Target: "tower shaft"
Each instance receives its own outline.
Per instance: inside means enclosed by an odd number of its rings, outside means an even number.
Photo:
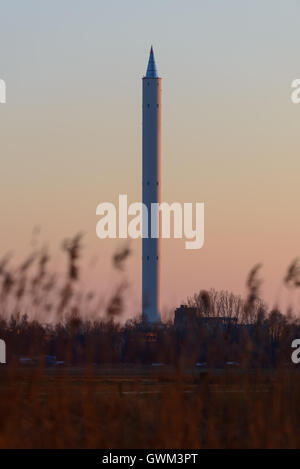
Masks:
[[[160,321],[160,235],[156,238],[151,238],[151,205],[156,203],[161,203],[161,78],[157,77],[153,53],[152,48],[151,50],[147,73],[143,80],[143,122],[142,127],[143,135],[142,154],[142,183],[143,187],[142,192],[143,204],[147,207],[148,213],[148,238],[143,237],[142,246],[142,303],[143,321],[150,323],[155,323]]]

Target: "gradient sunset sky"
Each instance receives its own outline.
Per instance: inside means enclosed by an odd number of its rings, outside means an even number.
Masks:
[[[185,251],[184,240],[164,241],[162,257],[162,305],[169,309],[202,288],[227,289],[239,294],[245,294],[245,279],[251,267],[258,262],[263,262],[263,296],[271,304],[286,296],[281,280],[289,263],[300,254],[299,184],[300,164],[300,107],[290,101],[292,79],[300,78],[300,0],[254,0],[245,3],[238,0],[141,1],[59,0],[44,2],[37,0],[11,0],[0,4],[0,77],[7,83],[7,105],[0,105],[1,165],[0,178],[1,254],[13,249],[17,259],[29,252],[33,227],[41,226],[40,245],[48,244],[53,253],[55,269],[65,269],[64,254],[59,252],[62,239],[84,230],[86,280],[105,293],[121,278],[112,269],[110,257],[121,241],[100,241],[96,236],[96,206],[102,202],[116,202],[119,194],[128,194],[129,202],[141,200],[141,79],[145,72],[151,43],[154,48],[159,74],[163,79],[163,200],[169,202],[205,202],[205,246],[199,251]],[[141,242],[134,240],[127,272],[135,311],[139,307],[141,283]],[[95,264],[91,262],[95,255],[99,261]]]

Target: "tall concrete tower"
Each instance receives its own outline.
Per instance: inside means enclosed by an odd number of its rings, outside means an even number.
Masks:
[[[142,163],[142,168],[143,204],[148,208],[148,228],[149,238],[143,237],[142,246],[142,305],[143,321],[149,323],[155,323],[160,322],[160,237],[158,232],[158,237],[151,237],[151,231],[153,227],[151,224],[151,204],[156,203],[160,203],[161,199],[161,78],[158,78],[153,50],[151,46],[150,55],[146,74],[143,78],[143,121],[142,125],[143,133],[143,139],[142,150],[143,154]]]

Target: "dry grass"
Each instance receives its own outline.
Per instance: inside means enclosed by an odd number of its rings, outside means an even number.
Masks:
[[[199,315],[237,317],[240,324],[246,325],[236,338],[231,332],[190,331],[183,339],[170,324],[159,335],[156,359],[170,365],[159,370],[146,365],[152,345],[145,347],[142,336],[135,332],[135,324],[131,325],[126,356],[136,361],[135,366],[127,367],[121,364],[123,332],[118,322],[123,310],[123,297],[127,286],[124,278],[100,313],[99,300],[93,292],[80,292],[78,285],[80,277],[79,260],[82,244],[82,236],[78,235],[61,245],[68,258],[67,274],[62,284],[48,268],[50,257],[46,249],[32,254],[17,268],[10,267],[10,257],[6,255],[0,263],[0,337],[5,339],[12,353],[8,365],[0,367],[0,448],[254,448],[300,448],[300,374],[296,368],[289,367],[291,338],[300,332],[298,319],[290,312],[286,316],[276,309],[268,311],[259,298],[260,280],[258,276],[259,264],[250,272],[247,283],[249,296],[245,300],[225,292],[201,292],[188,302],[199,309]],[[34,367],[20,367],[17,360],[20,355],[46,355],[54,341],[58,358],[66,360],[69,366],[62,369],[44,367],[42,362]],[[284,281],[291,288],[299,288],[299,264],[295,260],[289,268]],[[222,354],[229,359],[238,359],[240,366],[237,370],[216,370],[216,364]],[[113,257],[114,268],[122,271],[131,250],[126,246]],[[203,343],[209,365],[215,368],[200,372],[194,365],[203,352]],[[32,320],[24,315],[25,311],[31,313]],[[251,325],[251,333],[247,332],[247,324]],[[182,342],[178,348],[178,336]],[[71,368],[73,361],[78,366]],[[42,326],[41,321],[50,323]]]
[[[185,377],[170,373],[164,375],[146,374],[146,370],[137,376],[127,371],[122,376],[114,370],[107,370],[105,374],[94,373],[90,370],[72,370],[57,372],[40,370],[10,370],[5,377],[2,373],[0,390],[1,394],[0,409],[1,419],[0,448],[154,448],[300,448],[300,412],[299,408],[300,376],[298,372],[281,373],[273,375],[230,373],[209,373]]]

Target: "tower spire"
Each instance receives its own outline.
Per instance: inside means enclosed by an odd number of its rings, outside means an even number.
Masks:
[[[150,53],[147,70],[146,75],[147,78],[158,78],[158,77],[155,60],[154,55],[153,48],[151,45]]]

